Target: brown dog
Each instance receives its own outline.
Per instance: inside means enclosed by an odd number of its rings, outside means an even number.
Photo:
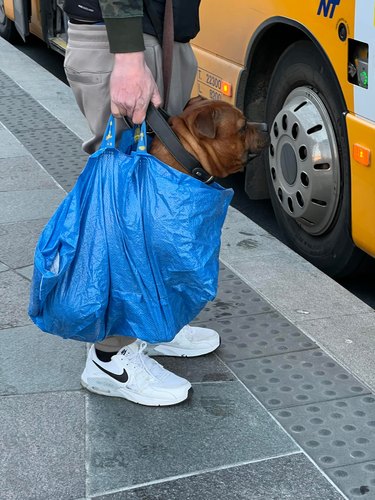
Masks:
[[[269,137],[264,124],[248,122],[240,110],[225,102],[210,100],[200,97],[191,98],[181,115],[170,117],[169,124],[182,143],[185,149],[195,157],[209,174],[215,177],[223,178],[233,173],[243,170],[248,162],[249,154],[257,154],[269,144]],[[156,136],[151,143],[150,153],[165,163],[181,171],[186,173],[185,169],[176,161]]]

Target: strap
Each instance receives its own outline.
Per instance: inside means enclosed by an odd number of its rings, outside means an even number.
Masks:
[[[163,83],[164,91],[164,107],[167,108],[169,99],[170,86],[172,74],[174,38],[174,26],[173,7],[172,0],[165,0],[165,7],[163,23],[155,10],[152,0],[144,0],[144,6],[156,33],[159,43],[162,48]]]
[[[183,146],[180,141],[171,128],[168,123],[168,115],[164,110],[156,109],[151,103],[147,109],[146,120],[149,125],[163,144],[181,166],[194,177],[207,184],[214,182],[214,177],[207,173],[197,159],[188,152]]]
[[[172,0],[166,0],[165,9],[164,19],[163,42],[162,51],[163,49],[163,73],[164,95],[164,106],[167,110],[169,99],[170,87],[172,75],[173,57],[174,35],[174,24],[173,11]]]

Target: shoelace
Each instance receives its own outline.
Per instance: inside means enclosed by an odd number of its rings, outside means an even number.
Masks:
[[[144,352],[147,346],[147,342],[140,342],[137,352],[133,353],[129,357],[129,361],[131,361],[134,367],[140,369],[139,366],[141,364],[145,371],[152,377],[156,378],[160,380],[166,377],[168,372],[156,361],[147,356]]]

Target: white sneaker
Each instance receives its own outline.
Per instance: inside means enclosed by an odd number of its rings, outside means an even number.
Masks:
[[[179,403],[187,399],[191,384],[185,379],[180,377],[165,369],[158,363],[144,354],[146,343],[136,342],[123,348],[107,362],[100,361],[97,356],[94,345],[90,348],[85,368],[81,377],[81,385],[92,392],[108,396],[121,397],[139,404],[150,406],[165,406]]]
[[[180,330],[180,331],[171,342],[152,345],[147,345],[147,353],[150,355],[159,355],[185,357],[192,357],[201,356],[212,352],[218,348],[220,344],[220,337],[218,333],[211,329],[187,325]]]

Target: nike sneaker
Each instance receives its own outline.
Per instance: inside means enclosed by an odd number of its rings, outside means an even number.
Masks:
[[[136,403],[149,406],[165,406],[177,404],[187,399],[191,384],[185,379],[180,377],[165,369],[153,359],[149,358],[144,352],[147,345],[145,342],[136,342],[121,349],[117,354],[113,355],[110,362],[103,362],[98,359],[94,345],[90,348],[85,367],[81,377],[81,385],[92,392],[107,396],[121,397]]]
[[[180,330],[180,331],[171,342],[156,344],[148,344],[147,349],[147,353],[151,356],[157,355],[183,357],[192,357],[201,356],[212,352],[218,348],[220,344],[220,337],[218,333],[211,329],[187,325]]]

